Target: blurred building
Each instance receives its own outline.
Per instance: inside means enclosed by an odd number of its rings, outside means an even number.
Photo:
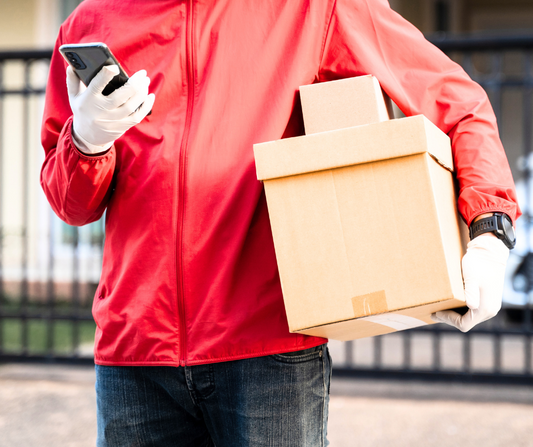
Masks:
[[[509,31],[514,33],[533,30],[533,2],[529,0],[390,0],[391,7],[428,35],[438,32],[460,33],[496,31],[501,32]],[[77,5],[81,0],[0,0],[0,49],[41,48],[48,48],[53,44],[60,24]]]
[[[510,32],[514,33],[533,30],[533,2],[529,0],[390,0],[392,8],[414,24],[425,34],[430,34],[438,32],[458,33],[485,32]]]
[[[5,50],[39,48],[50,48],[54,43],[60,24],[80,2],[79,0],[0,0],[0,50]]]

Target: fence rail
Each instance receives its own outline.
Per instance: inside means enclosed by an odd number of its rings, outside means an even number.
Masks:
[[[102,222],[86,228],[68,227],[53,215],[38,185],[38,173],[43,157],[38,138],[47,69],[52,52],[48,50],[0,51],[0,361],[47,361],[77,363],[93,363],[91,345],[94,327],[90,311],[92,296],[98,280],[103,240]],[[383,336],[343,343],[331,342],[336,376],[357,377],[517,383],[533,384],[532,365],[532,319],[530,294],[533,290],[533,258],[530,232],[531,220],[531,175],[532,161],[533,36],[439,37],[430,40],[458,62],[488,93],[499,121],[500,129],[521,197],[524,216],[518,229],[519,245],[510,258],[504,308],[498,316],[466,334],[438,325]]]

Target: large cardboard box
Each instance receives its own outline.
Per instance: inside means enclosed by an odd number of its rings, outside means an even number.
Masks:
[[[257,175],[264,183],[290,331],[341,340],[347,340],[382,334],[432,323],[431,312],[464,306],[463,285],[460,263],[463,249],[453,176],[453,162],[449,138],[423,116],[383,121],[384,97],[375,91],[380,87],[371,77],[343,80],[347,97],[358,90],[370,90],[372,94],[361,95],[358,107],[348,112],[342,102],[335,108],[329,107],[328,113],[344,118],[348,113],[358,125],[370,106],[379,111],[374,123],[254,145]],[[321,129],[322,106],[306,108],[307,104],[319,104],[332,85],[318,84],[301,89],[305,128]],[[331,116],[327,117],[325,126],[331,128]]]

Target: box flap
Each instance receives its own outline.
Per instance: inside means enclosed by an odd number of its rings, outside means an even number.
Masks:
[[[254,145],[254,152],[258,180],[265,180],[348,166],[428,152],[442,165],[450,170],[454,169],[449,137],[422,115],[411,117],[354,127],[268,142]]]

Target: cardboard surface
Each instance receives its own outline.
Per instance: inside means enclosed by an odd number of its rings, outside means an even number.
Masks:
[[[406,157],[265,181],[265,188],[284,296],[299,298],[285,300],[291,331],[346,319],[348,315],[354,318],[440,301],[446,298],[462,297],[462,280],[460,268],[461,248],[457,213],[452,211],[439,225],[439,214],[446,213],[446,196],[453,193],[452,174],[440,166],[426,153]],[[435,168],[441,175],[434,181],[430,175]],[[448,176],[448,187],[439,183],[440,178]],[[450,239],[457,239],[460,243],[451,244]],[[328,303],[318,307],[317,302]]]
[[[377,79],[372,75],[358,77],[356,82],[353,78],[339,80],[300,87],[300,97],[304,114],[304,123],[306,135],[332,130],[385,121],[393,118],[392,104],[388,96],[383,93]],[[337,113],[342,110],[342,114]]]
[[[255,145],[254,149],[258,176],[264,183],[290,331],[343,340],[371,336],[431,323],[430,312],[464,305],[463,288],[460,263],[463,252],[459,217],[457,211],[452,170],[453,164],[449,138],[423,116],[398,119]],[[304,119],[319,122],[323,109],[306,109],[308,104],[320,104],[322,91],[329,91],[326,85],[315,85],[305,88]],[[343,81],[343,88],[359,90],[366,85],[377,102],[374,82],[365,77]],[[342,103],[332,112],[336,120],[347,113]],[[374,110],[386,109],[382,96]],[[358,115],[356,120],[363,120],[366,112]],[[337,81],[334,90],[342,84]]]

